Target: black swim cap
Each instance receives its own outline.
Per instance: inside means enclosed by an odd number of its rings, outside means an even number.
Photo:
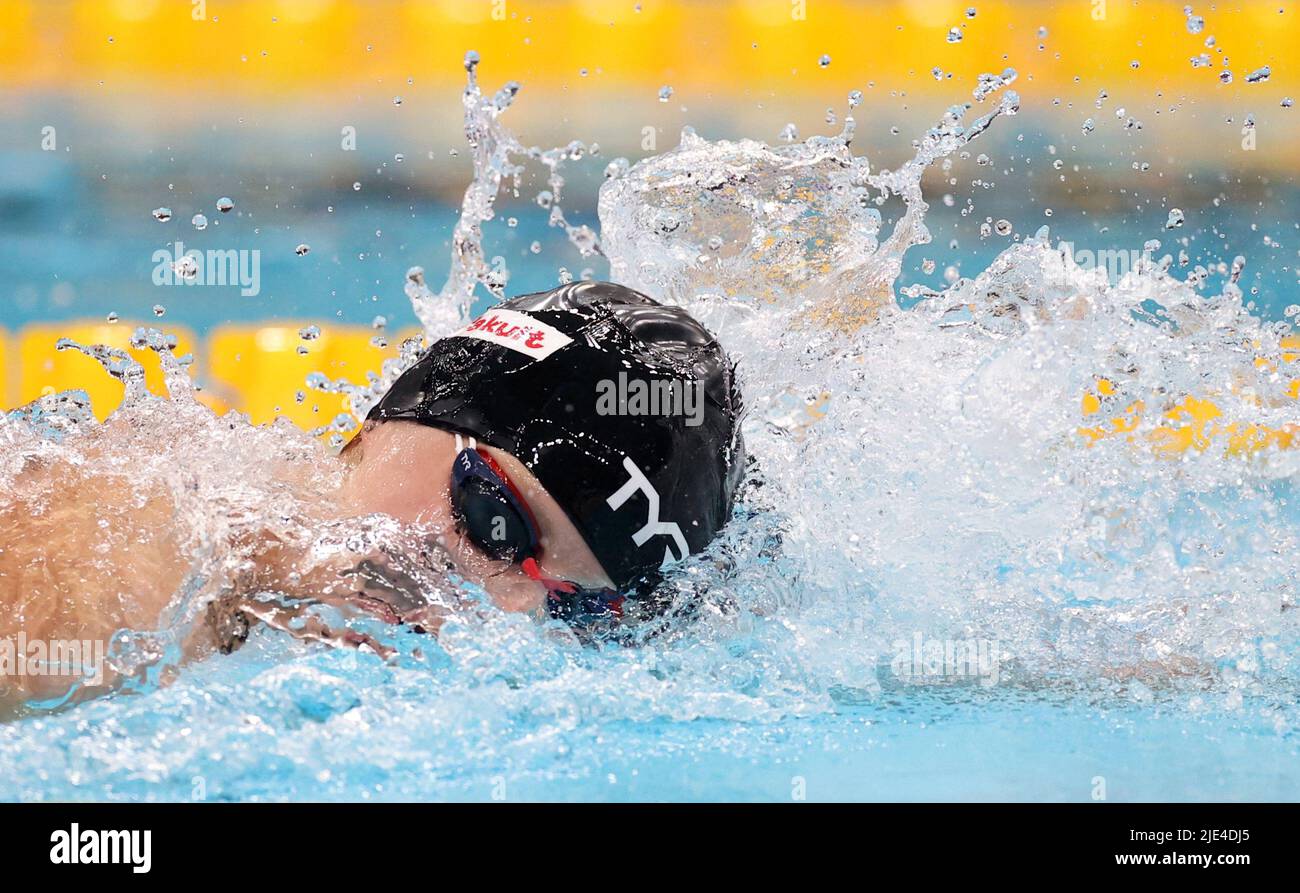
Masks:
[[[370,420],[404,419],[473,436],[517,457],[561,506],[621,593],[644,595],[660,580],[662,566],[703,549],[727,521],[744,465],[744,450],[739,428],[741,405],[732,366],[714,337],[682,308],[664,305],[626,287],[604,282],[583,282],[503,301],[454,335],[434,343],[368,414]]]

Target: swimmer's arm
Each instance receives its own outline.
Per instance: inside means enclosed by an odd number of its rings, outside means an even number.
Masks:
[[[116,630],[125,629],[155,629],[174,592],[173,582],[185,567],[171,521],[174,509],[166,492],[158,488],[136,491],[124,486],[120,478],[97,471],[105,451],[89,436],[79,445],[83,462],[30,460],[7,483],[6,499],[0,506],[0,640],[16,651],[21,637],[28,643],[79,645],[94,656],[105,652]],[[32,701],[75,703],[106,693],[123,681],[106,663],[93,656],[90,678],[80,679],[73,673],[38,673],[0,666],[0,718],[14,715]],[[95,437],[109,437],[111,421]]]

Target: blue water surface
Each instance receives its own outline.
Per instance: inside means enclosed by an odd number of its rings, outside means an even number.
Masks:
[[[319,650],[284,661],[253,649],[190,668],[179,682],[166,690],[91,703],[54,717],[32,718],[0,727],[0,798],[27,800],[195,800],[718,801],[994,801],[1293,800],[1300,796],[1300,737],[1264,719],[1251,700],[1229,710],[1221,698],[1171,695],[1140,704],[1020,691],[911,690],[853,703],[829,699],[824,712],[741,721],[608,714],[609,689],[533,692],[504,678],[464,687],[455,668],[409,671],[384,666],[375,659]],[[619,673],[617,660],[603,669]]]

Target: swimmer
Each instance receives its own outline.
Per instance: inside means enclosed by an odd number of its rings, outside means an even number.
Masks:
[[[746,460],[739,427],[742,410],[731,364],[713,336],[685,311],[611,283],[581,282],[499,303],[458,333],[434,343],[371,410],[361,431],[342,452],[348,470],[337,503],[341,518],[386,516],[417,529],[437,531],[438,554],[451,558],[448,570],[477,585],[503,610],[563,620],[579,631],[612,627],[657,610],[655,594],[667,565],[703,550],[727,521]],[[174,595],[164,582],[180,548],[161,534],[147,541],[137,537],[122,557],[121,577],[141,578],[147,591],[127,601],[100,596],[116,586],[100,561],[92,578],[70,550],[44,551],[18,501],[0,509],[0,639],[19,633],[51,640],[110,636],[117,628],[155,629]],[[421,603],[418,580],[377,556],[350,557],[347,568],[325,565],[302,572],[302,558],[270,535],[260,545],[242,588],[209,605],[208,621],[187,648],[191,656],[238,647],[258,621],[310,638],[383,647],[312,623],[294,623],[293,610],[244,599],[244,594],[274,590],[295,598],[348,602],[387,619],[436,632],[442,609]],[[66,505],[51,510],[63,523],[115,524],[126,511],[151,512],[164,525],[168,506],[128,505],[108,487],[83,479],[64,493]],[[10,696],[51,696],[46,689],[9,685]],[[54,479],[73,470],[44,469]]]

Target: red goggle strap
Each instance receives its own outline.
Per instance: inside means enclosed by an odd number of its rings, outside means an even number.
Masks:
[[[578,587],[574,583],[545,576],[534,558],[529,556],[521,564],[522,569],[529,578],[546,586],[548,591],[570,593],[576,592]]]

